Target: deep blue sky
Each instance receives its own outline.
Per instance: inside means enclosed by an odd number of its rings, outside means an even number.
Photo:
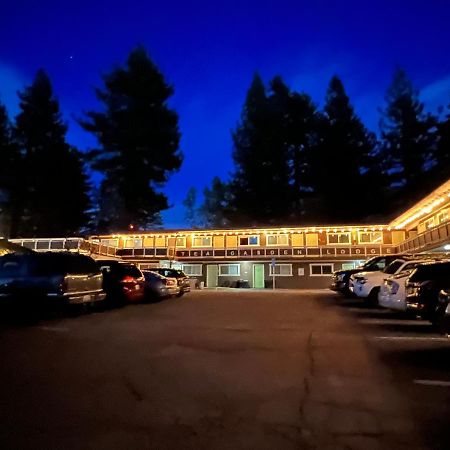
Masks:
[[[357,112],[369,127],[377,131],[377,108],[383,105],[383,96],[396,64],[407,71],[431,110],[450,103],[450,4],[447,0],[407,1],[263,1],[134,1],[94,1],[21,0],[2,3],[0,21],[0,97],[13,116],[17,111],[16,91],[31,81],[36,70],[41,67],[49,73],[69,127],[69,141],[83,150],[95,143],[72,119],[84,110],[98,107],[92,87],[100,85],[100,75],[123,61],[131,48],[143,43],[176,91],[170,104],[180,113],[181,145],[185,158],[181,171],[172,177],[165,189],[173,208],[164,213],[165,225],[170,228],[184,226],[184,211],[181,203],[189,187],[194,186],[201,190],[216,174],[225,178],[232,168],[230,131],[238,121],[245,94],[254,73],[258,71],[266,81],[279,73],[293,89],[308,92],[318,104],[322,103],[329,80],[334,73],[341,77]]]

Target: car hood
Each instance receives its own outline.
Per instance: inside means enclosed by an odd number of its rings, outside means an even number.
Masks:
[[[360,272],[364,270],[360,268],[354,268],[356,269],[343,270],[339,270],[334,272],[334,275],[343,275],[341,274],[348,275],[352,275]]]
[[[368,279],[381,277],[379,276],[385,274],[381,271],[362,271],[357,275]]]

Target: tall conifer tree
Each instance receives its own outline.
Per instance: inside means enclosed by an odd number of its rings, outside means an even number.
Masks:
[[[280,118],[284,146],[289,168],[289,189],[285,197],[290,199],[289,212],[285,223],[291,222],[295,224],[300,222],[304,223],[315,212],[306,210],[306,204],[311,192],[313,183],[311,171],[311,163],[319,142],[319,137],[318,133],[321,116],[308,94],[291,91],[279,76],[273,79],[270,84],[271,92],[270,98],[274,105]]]
[[[80,153],[66,142],[67,127],[62,121],[58,102],[54,96],[50,80],[46,73],[40,69],[36,75],[32,84],[19,93],[21,111],[16,118],[16,138],[22,154],[21,165],[17,175],[23,187],[23,195],[20,195],[20,207],[23,208],[20,223],[14,233],[23,236],[63,236],[75,234],[87,221],[86,211],[89,206],[88,188],[89,188]]]
[[[174,91],[172,86],[167,83],[159,69],[149,57],[145,49],[139,46],[130,53],[124,66],[117,68],[103,77],[104,89],[97,89],[97,97],[104,107],[102,112],[87,112],[87,119],[80,121],[83,127],[95,135],[100,145],[99,149],[91,153],[92,167],[102,173],[104,177],[100,192],[99,230],[103,231],[126,230],[131,224],[136,229],[160,224],[160,211],[168,208],[168,199],[160,190],[171,174],[180,168],[183,156],[179,150],[180,133],[178,127],[178,115],[166,104]]]
[[[0,204],[0,236],[10,236],[12,227],[14,228],[17,217],[20,212],[20,208],[18,208],[18,199],[20,188],[20,181],[18,177],[18,172],[20,165],[20,154],[18,148],[13,139],[13,130],[4,105],[0,104]]]
[[[385,166],[385,171],[389,177],[389,182],[392,189],[397,192],[397,198],[400,206],[404,207],[406,202],[416,197],[428,189],[426,177],[424,175],[432,163],[436,140],[435,128],[436,124],[435,118],[424,112],[424,104],[420,101],[418,92],[414,87],[403,70],[397,69],[394,74],[393,80],[387,91],[385,98],[386,104],[380,123],[382,142],[381,152]]]
[[[289,212],[290,199],[288,195],[289,191],[289,171],[287,151],[283,141],[282,123],[279,111],[268,97],[262,80],[259,76],[255,75],[247,94],[241,117],[241,121],[233,133],[233,159],[236,167],[231,180],[231,191],[230,218],[232,223],[236,225],[252,225],[279,224],[285,222]]]
[[[314,154],[312,167],[315,204],[309,206],[316,211],[315,221],[319,220],[329,223],[346,223],[363,220],[365,216],[372,213],[373,203],[369,203],[370,195],[369,190],[370,186],[368,174],[372,173],[374,160],[372,156],[376,142],[374,134],[368,131],[355,113],[348,96],[340,79],[334,75],[330,82],[327,92],[324,110],[324,117],[320,130],[320,147]]]

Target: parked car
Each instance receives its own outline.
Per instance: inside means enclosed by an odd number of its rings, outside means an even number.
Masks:
[[[412,270],[406,270],[394,275],[390,276],[384,280],[380,288],[380,291],[378,295],[378,303],[381,307],[393,310],[407,312],[406,295],[406,290],[405,286],[406,280],[411,273]]]
[[[145,279],[145,295],[148,300],[165,298],[178,295],[180,291],[180,289],[175,278],[169,278],[162,275],[156,272],[145,270],[143,272]]]
[[[362,265],[353,269],[334,271],[332,278],[332,282],[330,286],[331,290],[347,295],[351,294],[350,285],[350,277],[355,274],[362,272],[381,271],[389,264],[396,259],[403,255],[387,255],[385,256],[377,256],[369,259]]]
[[[13,301],[19,299],[29,303],[37,302],[41,299],[52,300],[61,305],[70,304],[91,303],[105,300],[106,295],[102,288],[103,276],[92,258],[83,255],[71,253],[36,253],[19,254],[13,253],[0,257],[0,299]]]
[[[180,297],[183,296],[185,293],[190,292],[190,284],[189,277],[181,270],[170,268],[153,268],[152,271],[159,273],[159,274],[169,278],[175,278],[180,289],[176,296]]]
[[[145,279],[141,270],[134,264],[116,260],[98,260],[97,265],[103,274],[103,288],[107,295],[107,301],[111,306],[129,303],[134,303],[143,301],[145,296]]]
[[[351,280],[353,293],[361,298],[365,298],[371,304],[378,304],[378,296],[381,285],[386,276],[397,274],[401,272],[410,270],[412,269],[422,262],[426,262],[430,259],[416,260],[412,260],[403,258],[401,259],[397,259],[392,262],[382,271],[363,272],[352,275]]]
[[[421,264],[414,269],[406,281],[406,297],[407,309],[413,312],[423,318],[435,321],[436,317],[436,311],[438,307],[438,297],[441,290],[450,288],[450,261],[436,262]]]

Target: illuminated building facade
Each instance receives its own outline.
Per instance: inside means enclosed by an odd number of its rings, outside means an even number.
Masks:
[[[187,230],[158,231],[92,236],[87,239],[35,239],[13,241],[41,251],[60,250],[68,247],[85,251],[98,258],[112,257],[132,261],[144,269],[161,265],[181,268],[189,275],[208,287],[220,287],[247,286],[255,288],[271,287],[274,279],[276,288],[322,288],[328,285],[333,271],[357,266],[363,261],[373,256],[408,252],[413,253],[450,250],[450,180],[387,225],[292,227],[233,229]]]

